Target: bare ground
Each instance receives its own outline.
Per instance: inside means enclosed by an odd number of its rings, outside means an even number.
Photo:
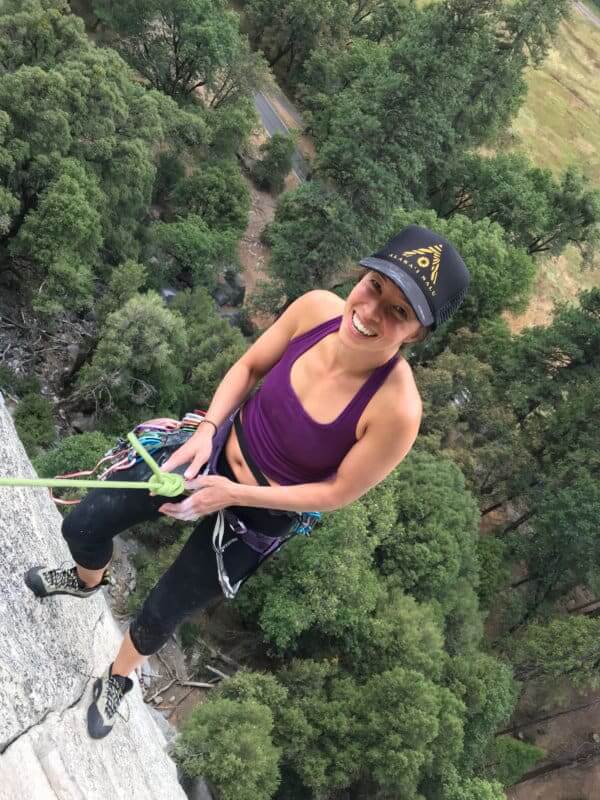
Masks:
[[[546,758],[535,767],[542,766],[546,763],[563,760],[580,759],[575,765],[563,767],[550,773],[519,784],[507,790],[507,800],[598,800],[600,796],[600,744],[594,740],[600,735],[600,698],[595,691],[579,693],[565,685],[553,684],[553,697],[534,688],[527,691],[521,705],[530,709],[531,715],[539,716],[552,713],[558,708],[567,708],[591,702],[597,702],[592,707],[539,724],[536,728],[523,728],[527,738],[546,750]]]

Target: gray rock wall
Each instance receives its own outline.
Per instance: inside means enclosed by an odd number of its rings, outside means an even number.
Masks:
[[[143,702],[138,680],[119,708],[128,723],[118,719],[111,734],[103,740],[93,741],[86,732],[86,715],[94,676],[100,675],[116,655],[121,637],[102,593],[84,600],[63,596],[38,600],[25,586],[22,574],[36,563],[57,566],[64,562],[73,563],[60,531],[61,517],[45,489],[0,488],[0,717],[0,800],[159,800],[186,800],[177,779],[175,766],[165,751],[166,741]],[[18,437],[0,394],[0,476],[36,477]]]

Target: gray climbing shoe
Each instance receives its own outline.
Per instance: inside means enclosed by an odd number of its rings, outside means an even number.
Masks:
[[[25,573],[24,580],[29,589],[38,597],[45,597],[57,594],[64,594],[82,598],[86,598],[99,591],[101,586],[111,584],[111,580],[108,571],[104,572],[101,582],[95,587],[87,588],[79,578],[75,566],[68,569],[57,568],[53,569],[37,566],[30,569]]]
[[[133,687],[133,681],[128,677],[112,675],[112,663],[103,675],[94,682],[93,689],[93,696],[94,700],[88,709],[87,717],[88,731],[90,736],[95,739],[103,738],[110,733],[116,719],[117,710],[122,699]]]

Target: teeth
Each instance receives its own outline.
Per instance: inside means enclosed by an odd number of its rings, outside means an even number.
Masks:
[[[370,331],[363,326],[356,312],[354,312],[352,317],[352,321],[354,326],[362,335],[369,336],[375,336],[375,333]]]

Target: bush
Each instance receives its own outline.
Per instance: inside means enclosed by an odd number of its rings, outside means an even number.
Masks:
[[[41,477],[51,477],[61,474],[92,469],[102,457],[114,444],[113,440],[98,432],[89,432],[68,436],[61,440],[52,448],[34,459],[34,466]]]
[[[56,435],[54,420],[52,410],[52,404],[45,398],[37,394],[31,393],[25,395],[19,403],[15,412],[14,421],[17,432],[29,456],[35,455],[40,448],[46,448],[54,442]]]
[[[539,761],[545,755],[545,751],[539,748],[505,735],[496,738],[494,744],[494,777],[505,786],[509,786],[515,783]]]
[[[0,391],[4,390],[6,392],[20,396],[28,394],[38,394],[41,390],[40,380],[34,375],[20,376],[12,369],[4,365],[0,365]]]

